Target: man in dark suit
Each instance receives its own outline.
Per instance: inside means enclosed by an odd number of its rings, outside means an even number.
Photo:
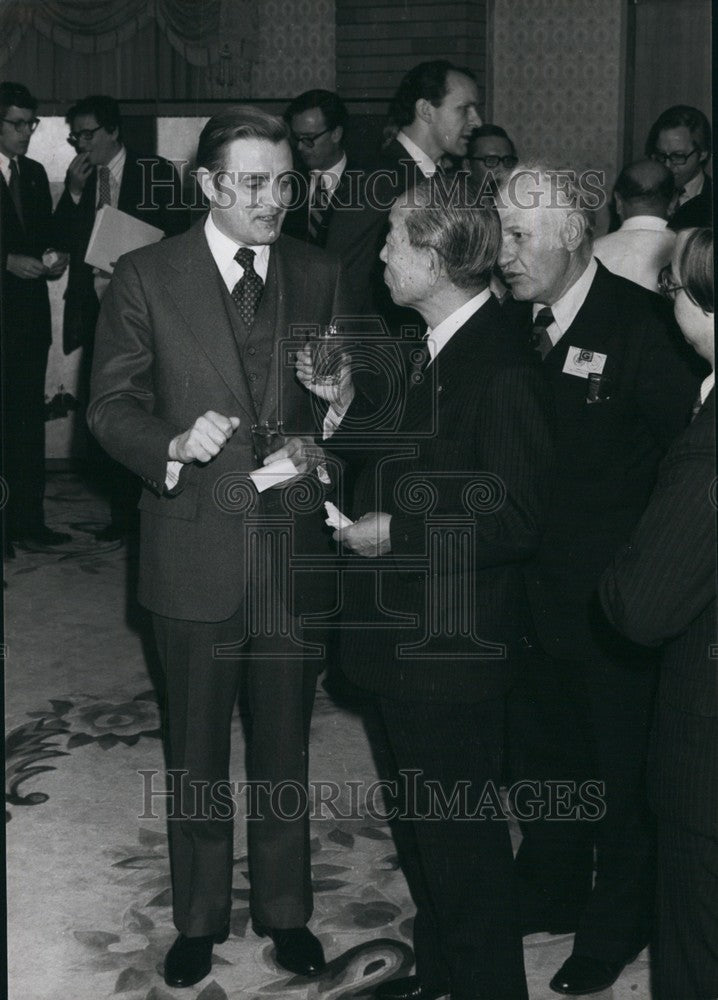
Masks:
[[[378,251],[384,223],[384,215],[366,203],[364,171],[356,164],[348,162],[344,147],[344,131],[348,117],[346,107],[337,94],[327,90],[315,89],[299,95],[287,107],[285,115],[303,171],[295,177],[296,184],[283,229],[286,234],[327,249],[340,258],[351,296],[351,309],[359,314],[369,312],[371,302],[369,280]]]
[[[711,157],[711,128],[708,119],[699,109],[690,106],[676,105],[664,111],[652,126],[646,142],[646,154],[659,162],[666,164],[674,176],[676,199],[675,209],[669,223],[670,228],[674,230],[691,227],[713,227],[712,179],[705,171]]]
[[[342,668],[353,682],[376,695],[393,757],[398,827],[407,828],[397,847],[417,909],[414,932],[417,975],[383,984],[375,993],[381,1000],[433,1000],[449,992],[454,1000],[518,1000],[527,996],[506,816],[481,813],[481,802],[500,786],[505,694],[514,657],[521,656],[529,624],[519,565],[538,543],[548,490],[552,453],[548,397],[539,369],[519,348],[486,284],[498,251],[499,227],[495,210],[476,207],[477,187],[469,180],[450,195],[448,181],[438,176],[415,187],[412,208],[397,202],[390,214],[390,233],[382,253],[388,286],[396,303],[417,308],[430,328],[426,341],[389,342],[386,366],[402,373],[392,399],[372,398],[350,384],[340,387],[340,410],[352,401],[328,444],[351,462],[353,444],[361,451],[352,508],[356,521],[333,536],[353,557],[343,569]],[[466,799],[458,814],[432,809],[432,788],[449,803],[455,790],[465,786]],[[414,770],[420,773],[414,802],[401,794],[402,775]],[[299,376],[310,385],[310,365]]]
[[[601,580],[601,599],[609,618],[622,633],[638,643],[662,649],[657,707],[652,732],[648,776],[651,805],[658,818],[658,890],[656,898],[656,934],[651,956],[657,1000],[707,1000],[718,995],[718,759],[718,694],[716,663],[718,644],[718,609],[716,603],[716,525],[713,252],[708,231],[680,232],[665,292],[675,298],[676,315],[688,340],[712,368],[702,385],[691,424],[674,443],[660,466],[658,483],[628,545],[619,552]],[[687,268],[687,259],[699,265]]]
[[[526,932],[576,930],[572,955],[550,982],[556,992],[580,995],[609,987],[624,966],[647,942],[653,879],[652,839],[645,808],[644,768],[655,675],[637,649],[619,645],[597,611],[596,589],[601,574],[613,553],[629,536],[647,502],[660,459],[673,438],[686,425],[698,382],[680,348],[685,346],[660,297],[607,271],[591,253],[590,191],[582,192],[573,172],[518,166],[498,193],[503,238],[499,264],[517,303],[526,303],[526,327],[554,395],[557,420],[557,465],[548,521],[540,546],[526,576],[538,642],[534,658],[512,703],[509,737],[512,778],[571,782],[576,796],[567,798],[563,819],[553,814],[522,826],[524,837],[517,856]],[[603,782],[603,816],[596,822],[581,821],[582,782]],[[592,888],[594,844],[597,851],[596,879]]]
[[[305,581],[295,589],[282,556],[285,533],[289,552],[312,550],[323,537],[322,519],[306,498],[322,503],[310,438],[314,425],[311,398],[284,364],[282,342],[294,325],[327,324],[342,307],[339,264],[323,251],[279,235],[291,152],[284,122],[255,108],[238,106],[212,117],[201,133],[197,157],[199,181],[211,207],[208,216],[185,234],[122,257],[104,298],[98,326],[88,423],[107,452],[142,478],[139,600],[151,611],[167,689],[168,762],[182,786],[184,810],[168,809],[175,923],[180,933],[165,962],[165,980],[172,986],[189,986],[209,973],[213,943],[226,939],[232,900],[232,821],[192,801],[193,782],[206,783],[211,804],[228,778],[230,721],[240,682],[247,687],[250,712],[248,778],[273,790],[282,781],[306,785],[308,731],[317,670],[304,660],[298,613],[317,606],[317,588]],[[283,817],[262,798],[249,825],[250,907],[256,931],[272,935],[279,964],[300,975],[315,975],[325,966],[321,945],[306,927],[312,908],[307,815]],[[289,438],[270,460],[291,459],[302,476],[298,499],[290,486],[258,496],[246,474],[255,467],[251,426],[281,420]]]
[[[5,81],[0,86],[0,228],[2,312],[3,426],[3,468],[8,488],[5,528],[5,554],[13,555],[13,541],[27,541],[32,547],[57,545],[70,540],[68,533],[53,531],[45,525],[43,505],[45,477],[45,375],[51,336],[51,321],[46,279],[60,276],[67,264],[67,257],[54,251],[55,242],[52,221],[52,202],[45,168],[26,155],[32,133],[40,122],[35,116],[37,101],[23,85]]]
[[[109,205],[163,231],[167,237],[182,232],[187,227],[187,213],[183,205],[179,178],[171,163],[159,156],[143,157],[124,146],[121,133],[122,123],[118,102],[109,96],[97,95],[83,98],[69,109],[66,120],[71,129],[70,140],[78,152],[68,168],[64,191],[55,210],[56,228],[63,245],[71,255],[64,311],[64,349],[67,354],[79,347],[84,348],[81,381],[83,394],[88,394],[95,330],[101,299],[110,277],[99,273],[84,261],[97,212],[104,205]],[[110,500],[111,523],[97,534],[98,540],[111,541],[121,538],[132,524],[140,487],[136,479],[95,450],[91,457],[100,467]]]

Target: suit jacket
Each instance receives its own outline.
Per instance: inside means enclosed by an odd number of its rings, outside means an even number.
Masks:
[[[557,466],[551,505],[541,545],[526,574],[537,633],[546,652],[563,659],[603,662],[605,657],[634,655],[639,651],[622,646],[604,621],[595,595],[598,582],[613,553],[627,540],[651,495],[660,461],[672,440],[687,425],[702,373],[690,365],[695,357],[683,340],[666,303],[656,295],[610,272],[600,264],[591,288],[571,327],[541,363],[554,395],[557,420]],[[603,401],[587,403],[588,380],[562,371],[570,354],[573,358],[579,349],[605,354],[604,378],[611,380]]]
[[[398,417],[391,416],[385,399],[373,400],[358,393],[330,446],[349,452],[351,437],[356,430],[362,454],[353,500],[354,518],[372,510],[391,514],[391,554],[377,559],[354,557],[345,562],[344,578],[342,669],[360,686],[389,697],[446,701],[495,697],[503,692],[508,675],[506,660],[528,633],[528,615],[520,566],[538,544],[549,486],[552,445],[549,395],[533,359],[523,358],[493,296],[451,338],[417,385],[409,374],[394,396]],[[417,343],[406,345],[409,354],[416,351]]]
[[[70,252],[70,260],[64,312],[64,351],[69,353],[78,347],[92,344],[99,310],[99,303],[95,290],[92,268],[83,262],[95,220],[97,174],[96,170],[89,176],[77,205],[66,187],[55,210],[55,223],[61,247]],[[118,209],[164,231],[166,236],[175,235],[185,230],[188,224],[188,213],[183,205],[180,180],[171,163],[159,156],[141,156],[127,149],[118,200]]]
[[[2,322],[2,333],[7,352],[11,350],[14,343],[35,342],[44,349],[51,342],[51,321],[46,278],[20,279],[7,270],[7,254],[15,253],[41,258],[44,250],[57,245],[52,216],[52,202],[47,175],[41,163],[27,157],[19,157],[20,195],[23,208],[23,225],[18,216],[4,177],[0,173],[0,234]]]
[[[186,233],[127,255],[120,260],[103,301],[98,324],[88,422],[105,451],[146,481],[141,500],[141,547],[139,599],[146,607],[164,616],[197,621],[223,621],[241,607],[249,573],[245,529],[249,521],[277,511],[277,493],[260,502],[246,474],[255,467],[250,427],[255,421],[280,416],[287,434],[312,434],[316,424],[311,395],[295,378],[293,361],[280,346],[298,324],[327,323],[343,308],[339,264],[326,253],[283,236],[272,246],[266,285],[254,323],[275,336],[273,368],[258,408],[251,393],[255,352],[250,338],[240,345],[235,335],[236,310],[212,258],[201,221]],[[241,417],[239,428],[212,462],[184,466],[178,490],[169,495],[164,488],[169,441],[208,410]],[[293,506],[278,512],[293,521],[298,541],[313,531],[326,547],[321,510],[323,498],[315,477],[303,477]]]
[[[718,837],[718,671],[715,652],[718,647],[718,613],[716,598],[715,421],[715,392],[713,390],[695,419],[672,446],[661,465],[656,489],[632,536],[629,545],[622,549],[602,578],[600,599],[613,625],[636,642],[662,648],[658,703],[650,753],[649,784],[652,804],[659,815],[701,834]]]
[[[706,174],[703,187],[700,194],[679,206],[669,223],[669,227],[676,231],[683,228],[702,227],[713,227],[713,211],[712,178]]]
[[[351,298],[347,304],[353,312],[365,315],[371,311],[372,305],[370,282],[382,244],[386,222],[385,213],[368,197],[365,173],[349,162],[322,216],[316,236],[312,238],[309,232],[308,196],[310,180],[306,175],[302,183],[296,185],[296,205],[288,212],[283,225],[283,233],[324,248],[340,259],[346,279],[347,291]]]

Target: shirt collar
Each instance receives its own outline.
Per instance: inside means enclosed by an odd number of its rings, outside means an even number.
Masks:
[[[417,163],[423,175],[428,178],[437,172],[437,166],[434,160],[427,154],[402,131],[398,131],[396,139],[406,150]]]
[[[587,296],[596,274],[598,265],[596,260],[593,256],[588,265],[579,277],[569,288],[562,297],[550,306],[555,321],[547,328],[547,332],[554,346],[566,332],[573,322]],[[541,303],[533,303],[533,319],[546,304]]]
[[[714,388],[715,382],[715,371],[711,371],[711,373],[705,378],[700,387],[700,394],[701,406],[705,403],[710,393]]]
[[[625,219],[620,228],[622,230],[651,230],[660,231],[666,229],[668,223],[666,219],[651,215],[637,215]]]
[[[234,260],[234,256],[239,248],[247,244],[235,242],[219,230],[213,220],[211,212],[207,216],[204,226],[205,235],[213,258],[220,272],[224,276],[232,265],[239,269],[240,274],[244,272],[241,266]],[[270,244],[249,246],[255,253],[254,269],[261,278],[266,281],[269,258]]]
[[[347,158],[344,153],[340,160],[330,168],[325,170],[312,170],[311,173],[313,187],[317,183],[317,179],[321,177],[329,179],[324,181],[324,188],[330,195],[334,193],[339,184],[342,175],[347,165]]]
[[[704,184],[705,178],[704,172],[701,170],[698,174],[684,185],[683,191],[679,197],[679,203],[682,204],[691,199],[696,197],[702,192]]]
[[[111,176],[117,184],[121,183],[122,176],[126,159],[126,150],[124,146],[122,146],[107,165]]]
[[[10,159],[4,153],[0,152],[0,169],[6,181],[9,186],[10,180]]]
[[[474,314],[491,298],[491,289],[487,287],[469,300],[439,323],[435,329],[428,328],[426,335],[427,343],[431,362],[433,362],[438,354],[446,345],[453,336],[468,320]]]

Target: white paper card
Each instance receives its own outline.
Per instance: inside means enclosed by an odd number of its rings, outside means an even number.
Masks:
[[[325,523],[335,529],[341,529],[349,526],[354,523],[344,514],[330,501],[325,501],[324,505],[328,515]]]
[[[262,492],[267,489],[275,485],[278,485],[298,475],[298,470],[290,459],[284,459],[259,468],[250,472],[249,475],[253,482],[258,492]]]
[[[582,348],[570,346],[562,371],[579,377],[586,378],[592,373],[602,374],[607,359],[607,355]]]
[[[97,212],[93,229],[84,259],[86,263],[107,273],[112,273],[114,265],[122,255],[138,248],[157,242],[164,237],[163,231],[106,204]]]

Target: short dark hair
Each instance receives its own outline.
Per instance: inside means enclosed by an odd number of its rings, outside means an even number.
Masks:
[[[416,185],[412,193],[412,207],[406,214],[406,228],[412,247],[433,248],[440,257],[453,284],[462,289],[475,289],[488,281],[498,256],[501,238],[500,222],[495,207],[485,204],[478,184],[466,173],[452,179],[438,173]]]
[[[283,115],[285,121],[290,125],[292,117],[312,109],[317,108],[322,112],[327,128],[332,130],[338,127],[344,127],[348,117],[348,112],[344,103],[336,93],[328,90],[320,89],[312,89],[299,95],[292,100]]]
[[[646,155],[651,156],[655,150],[659,135],[661,131],[683,127],[687,127],[693,140],[700,151],[711,152],[712,146],[711,126],[705,114],[695,107],[684,105],[675,105],[663,111],[650,129],[646,143],[645,150]]]
[[[670,204],[675,192],[675,184],[674,177],[670,170],[663,165],[651,160],[645,160],[624,166],[614,185],[614,192],[627,202],[641,202],[665,209]],[[644,170],[649,167],[649,174]]]
[[[119,103],[113,97],[106,95],[90,95],[76,102],[68,111],[65,120],[72,130],[74,120],[81,115],[93,115],[99,125],[109,132],[115,129],[121,130],[122,121]]]
[[[507,141],[510,147],[512,156],[517,156],[516,148],[513,142],[505,130],[500,126],[489,123],[485,123],[472,132],[469,146],[476,139],[492,137],[496,137],[501,138]]]
[[[202,129],[199,139],[197,153],[197,166],[212,171],[222,168],[224,160],[224,149],[234,140],[251,138],[265,140],[275,144],[288,140],[289,130],[285,121],[258,108],[250,105],[234,105],[212,116]]]
[[[27,87],[22,84],[9,81],[0,82],[0,115],[5,116],[9,108],[13,106],[27,109],[33,112],[37,109],[38,103],[37,99],[33,97]]]
[[[416,114],[416,102],[420,99],[429,100],[436,108],[440,105],[447,93],[447,77],[449,72],[456,72],[475,81],[475,75],[467,68],[459,67],[446,60],[435,60],[418,64],[404,76],[390,104],[389,115],[392,121],[400,128],[413,122]]]
[[[706,313],[714,313],[713,231],[707,227],[690,229],[683,245],[678,263],[678,276],[689,298]]]

